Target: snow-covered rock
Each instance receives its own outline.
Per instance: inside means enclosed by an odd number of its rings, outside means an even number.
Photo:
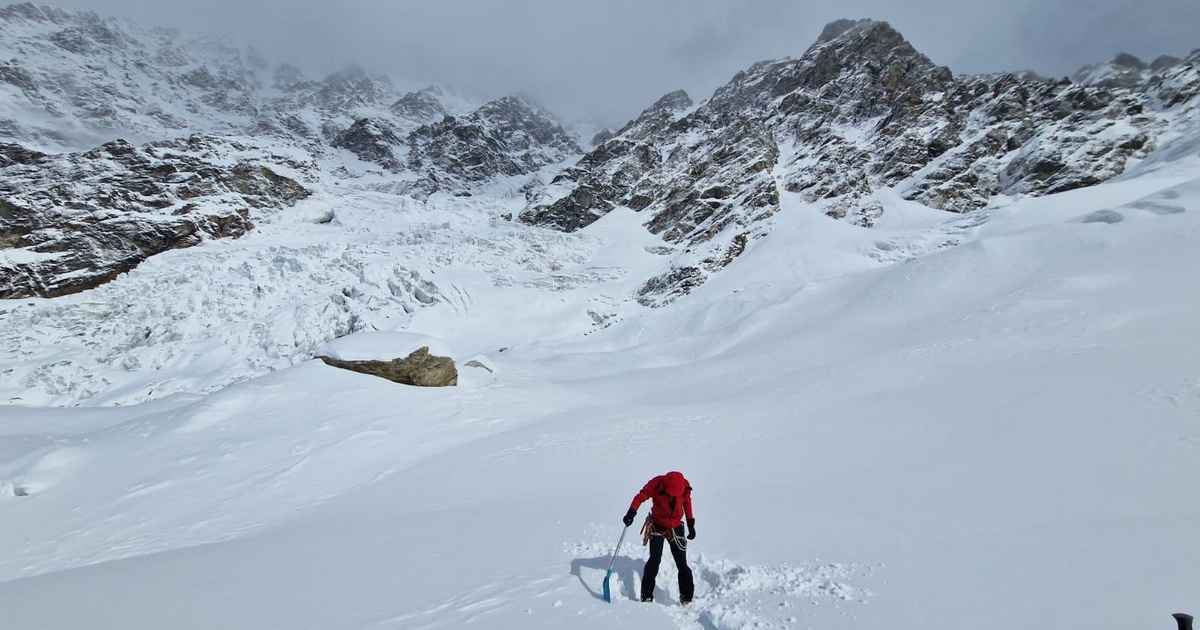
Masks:
[[[190,141],[157,144],[139,148],[123,141],[114,141],[87,152],[54,156],[29,151],[14,145],[0,145],[0,298],[63,295],[93,288],[140,264],[146,258],[164,251],[197,245],[205,239],[241,236],[253,227],[251,210],[287,208],[310,194],[296,181],[271,169],[267,158],[221,165],[197,156],[192,150],[206,141],[196,137]]]
[[[376,163],[390,171],[402,174],[392,191],[422,196],[440,192],[461,195],[472,195],[477,185],[499,178],[530,175],[547,166],[559,163],[582,152],[574,140],[550,114],[520,96],[509,96],[487,103],[466,115],[456,116],[446,114],[438,121],[423,125],[402,136],[401,130],[374,119],[359,119],[352,127],[335,138],[333,146],[349,150],[364,161]],[[427,102],[423,96],[417,103]]]

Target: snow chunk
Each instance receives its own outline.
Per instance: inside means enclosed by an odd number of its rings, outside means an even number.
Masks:
[[[440,339],[415,333],[370,331],[353,334],[333,340],[318,350],[316,355],[346,361],[385,360],[405,357],[422,347],[428,347],[431,355],[448,357],[452,356],[449,346]]]

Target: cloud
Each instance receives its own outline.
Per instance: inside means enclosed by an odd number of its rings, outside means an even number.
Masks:
[[[1193,0],[710,0],[342,0],[209,0],[205,2],[152,0],[61,0],[61,5],[194,31],[226,33],[250,43],[274,61],[289,61],[318,76],[354,62],[371,71],[392,75],[401,85],[448,84],[482,99],[520,90],[568,118],[586,118],[617,126],[668,91],[682,87],[702,99],[739,70],[758,60],[801,55],[828,21],[842,17],[887,19],[933,60],[961,73],[1030,69],[1056,77],[1124,50],[1150,59],[1161,53],[1183,54],[1200,45],[1200,2]]]

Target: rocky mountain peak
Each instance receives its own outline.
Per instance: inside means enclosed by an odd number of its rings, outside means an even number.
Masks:
[[[825,27],[821,35],[806,55],[817,49],[831,48],[837,50],[843,63],[861,60],[876,61],[899,57],[916,57],[933,65],[922,55],[896,30],[888,22],[866,19],[859,20],[839,20],[831,23]]]
[[[828,43],[848,35],[854,36],[870,30],[879,25],[890,27],[884,22],[880,22],[870,19],[860,19],[856,20],[848,19],[840,19],[828,23],[823,29],[816,42],[817,44]]]
[[[95,13],[84,13],[76,14],[62,9],[25,2],[4,7],[0,7],[0,19],[8,21],[27,21],[63,23],[69,20],[72,15],[86,15],[95,20],[101,20]]]
[[[352,65],[341,71],[328,75],[321,83],[316,95],[319,105],[326,109],[340,111],[352,111],[358,108],[387,101],[396,93],[390,79],[384,76],[369,76],[360,66]]]
[[[829,24],[822,36],[800,58],[760,62],[739,73],[726,85],[716,91],[710,102],[719,109],[735,111],[752,107],[761,109],[773,107],[778,99],[790,97],[787,107],[805,106],[812,98],[819,98],[826,103],[852,104],[842,112],[856,119],[881,115],[899,99],[933,89],[953,79],[950,70],[938,66],[918,51],[898,32],[887,23],[870,20],[843,20]]]
[[[397,115],[423,124],[434,122],[449,113],[442,101],[443,91],[434,85],[418,91],[408,93],[396,101],[390,106],[390,110]]]
[[[864,19],[860,20],[840,19],[828,23],[823,29],[816,42],[817,44],[829,42],[862,25],[870,25],[874,20]]]
[[[1119,52],[1109,63],[1116,67],[1135,70],[1145,70],[1150,66],[1134,55],[1124,52]]]
[[[694,103],[685,90],[676,90],[665,95],[656,101],[651,107],[645,111],[649,112],[664,111],[675,112],[684,110],[692,107]]]
[[[1071,76],[1071,80],[1081,84],[1099,87],[1110,88],[1137,89],[1143,87],[1156,70],[1152,70],[1150,65],[1133,55],[1123,52],[1115,55],[1113,59],[1106,62],[1085,66]]]
[[[737,74],[702,105],[677,117],[651,108],[595,148],[531,198],[521,221],[569,231],[585,226],[622,205],[644,214],[646,228],[677,248],[668,271],[644,284],[638,298],[647,305],[661,305],[686,293],[737,257],[769,228],[766,220],[780,210],[785,191],[822,209],[832,217],[870,228],[885,209],[877,194],[885,188],[935,208],[964,212],[987,206],[995,195],[1044,194],[1092,185],[1121,173],[1128,160],[1146,156],[1164,125],[1152,114],[1148,95],[1123,89],[1044,80],[1029,73],[956,78],[917,50],[887,22],[842,20],[826,26],[820,38],[798,58],[760,62]],[[1169,107],[1195,96],[1195,74],[1173,69],[1156,93]],[[1118,64],[1135,68],[1142,62],[1118,57]]]
[[[631,141],[640,140],[659,131],[676,120],[679,115],[694,105],[689,95],[683,90],[677,90],[661,97],[655,103],[645,110],[636,118],[628,123],[615,133],[609,132],[603,135],[599,134],[592,141],[593,146],[597,146],[619,136]]]
[[[1150,65],[1150,69],[1154,72],[1158,73],[1179,64],[1183,61],[1181,58],[1170,55],[1164,54],[1156,58]]]
[[[285,63],[276,67],[273,73],[273,84],[276,89],[285,92],[292,92],[297,90],[308,84],[309,81],[298,67]]]
[[[568,153],[577,153],[582,152],[574,141],[551,114],[525,97],[518,95],[511,95],[486,103],[468,117],[474,121],[495,128],[526,135],[527,139],[515,138],[509,139],[519,143],[528,142],[532,145],[543,145],[553,150]]]
[[[463,116],[445,116],[440,122],[420,127],[410,134],[405,142],[408,147],[407,168],[422,177],[412,191],[423,194],[442,191],[468,195],[470,185],[494,178],[528,175],[536,170],[582,152],[574,140],[551,115],[524,97],[512,95],[491,101]]]
[[[396,183],[392,190],[422,196],[438,192],[467,195],[473,186],[494,178],[525,176],[541,168],[582,152],[574,140],[550,114],[524,97],[513,95],[491,101],[461,116],[452,115],[438,99],[437,90],[423,90],[403,97],[390,108],[393,113],[403,113],[410,120],[440,116],[405,133],[381,120],[369,117],[358,120],[334,139],[333,146],[350,150],[363,160],[376,163],[394,172],[405,172],[407,176]]]

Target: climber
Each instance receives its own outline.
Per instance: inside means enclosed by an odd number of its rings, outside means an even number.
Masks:
[[[642,529],[643,545],[649,544],[650,556],[645,566],[641,586],[641,602],[652,602],[655,582],[665,543],[669,542],[673,558],[677,568],[681,603],[686,604],[692,601],[694,593],[693,575],[686,561],[686,541],[695,539],[695,521],[692,510],[691,494],[692,488],[680,472],[670,472],[651,479],[634,498],[628,511],[622,520],[626,527],[632,525],[640,505],[649,498],[653,500],[652,507]],[[687,525],[686,540],[683,522],[685,517]]]

